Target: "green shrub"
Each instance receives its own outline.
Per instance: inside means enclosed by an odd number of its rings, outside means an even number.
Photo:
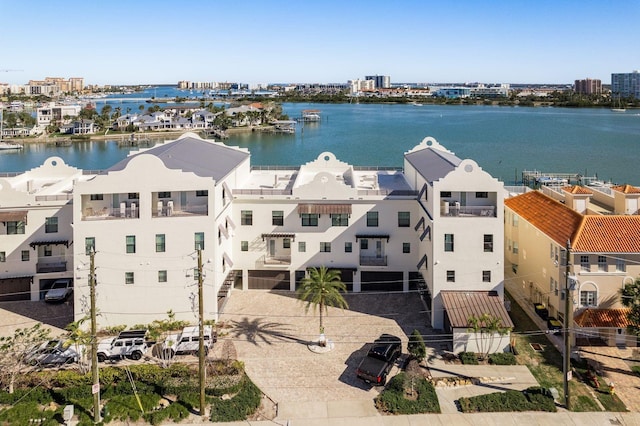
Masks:
[[[179,403],[173,403],[166,407],[160,410],[145,414],[144,419],[153,425],[157,425],[162,424],[165,420],[170,419],[175,422],[179,422],[187,418],[190,414],[188,409],[183,405]]]
[[[12,405],[19,401],[22,402],[34,402],[43,405],[53,401],[53,398],[51,394],[48,390],[41,387],[36,388],[21,388],[17,389],[11,394],[5,391],[0,391],[0,404]]]
[[[477,356],[474,352],[461,352],[459,355],[460,361],[461,359],[462,364],[471,365],[478,365],[478,361]]]
[[[472,397],[461,397],[459,400],[461,411],[466,413],[473,412],[508,412],[531,411],[539,411],[556,412],[556,407],[553,398],[547,388],[533,387],[521,392],[511,390]]]
[[[261,402],[262,393],[258,387],[246,376],[241,384],[241,388],[236,395],[229,399],[215,399],[212,404],[211,411],[211,421],[216,422],[221,422],[240,421],[245,419],[256,411]]]
[[[635,374],[640,375],[640,366],[632,366],[631,369]]]
[[[104,419],[105,423],[115,420],[124,421],[138,421],[143,415],[135,395],[114,395],[105,403],[104,414]],[[138,394],[140,402],[145,413],[153,410],[158,404],[161,397],[157,394]]]
[[[489,363],[496,365],[517,365],[516,359],[513,353],[494,353],[489,355]]]
[[[423,338],[418,330],[414,329],[409,338],[408,347],[408,351],[412,357],[419,361],[421,361],[425,358],[426,354],[426,347]]]
[[[53,382],[52,385],[56,387],[72,387],[88,385],[92,384],[92,379],[90,374],[82,374],[75,370],[58,370],[53,378]]]
[[[48,410],[43,410],[36,401],[23,402],[23,401],[9,408],[0,411],[0,423],[10,425],[27,426],[35,424],[46,426],[56,426],[60,424],[54,418],[56,411]],[[33,422],[37,420],[37,424]]]
[[[375,400],[377,408],[383,411],[395,414],[439,413],[440,409],[435,389],[432,384],[423,377],[410,377],[404,373],[400,373],[391,379],[388,385]],[[418,394],[415,400],[405,398],[405,392],[405,390],[411,389]]]

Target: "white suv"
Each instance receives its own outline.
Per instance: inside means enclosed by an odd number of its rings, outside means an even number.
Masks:
[[[175,355],[190,354],[197,355],[199,351],[199,326],[190,326],[184,328],[181,333],[168,335],[162,346],[162,353],[167,357],[172,357]],[[205,355],[208,354],[208,351],[217,340],[217,335],[213,330],[211,326],[204,326],[204,345]]]
[[[146,341],[147,330],[131,330],[121,332],[118,337],[107,338],[100,341],[98,345],[97,356],[99,362],[103,362],[107,360],[118,360],[128,358],[135,360],[141,359],[148,349],[148,345]]]

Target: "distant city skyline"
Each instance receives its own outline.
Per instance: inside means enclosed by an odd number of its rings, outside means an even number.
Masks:
[[[339,83],[372,75],[389,75],[392,82],[456,82],[572,84],[576,79],[593,78],[610,85],[612,73],[627,73],[640,68],[640,52],[635,22],[640,21],[640,2],[633,0],[610,2],[569,0],[563,1],[514,2],[506,0],[483,2],[464,0],[453,2],[402,1],[392,4],[378,0],[347,2],[328,0],[319,2],[263,1],[219,2],[199,1],[181,5],[164,0],[153,1],[92,3],[75,0],[51,2],[0,0],[0,10],[5,38],[0,56],[0,83],[22,84],[47,77],[83,77],[86,84],[176,84],[179,80],[202,81],[228,81],[248,83]]]

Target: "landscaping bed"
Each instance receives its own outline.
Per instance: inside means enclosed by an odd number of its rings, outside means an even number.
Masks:
[[[471,397],[462,397],[458,400],[461,411],[465,413],[482,412],[505,412],[536,411],[555,412],[556,408],[553,397],[548,389],[537,387],[532,387],[522,391],[509,390],[504,392],[499,392]]]
[[[105,367],[100,370],[102,413],[104,424],[114,421],[125,422],[144,421],[151,424],[160,424],[168,421],[179,422],[198,412],[199,407],[198,374],[196,369],[188,365],[175,363],[167,368],[151,365],[133,365],[125,368]],[[0,392],[0,424],[23,424],[58,425],[63,421],[62,414],[65,405],[74,404],[78,425],[93,425],[93,398],[91,392],[91,374],[83,375],[74,370],[33,372],[21,377],[14,393]],[[243,363],[236,361],[218,361],[208,363],[205,392],[210,420],[216,422],[242,421],[253,415],[261,404],[262,393],[245,374]]]

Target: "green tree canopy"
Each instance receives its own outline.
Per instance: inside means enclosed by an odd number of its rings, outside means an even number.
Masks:
[[[631,324],[628,328],[636,335],[640,335],[640,278],[636,278],[634,282],[626,284],[623,289],[620,290],[621,294],[621,303],[626,307],[631,308],[627,314],[628,319]]]
[[[302,302],[306,302],[305,309],[306,313],[312,305],[315,311],[319,307],[319,329],[321,334],[324,334],[323,313],[328,313],[328,306],[344,308],[348,308],[348,305],[342,294],[346,291],[346,286],[341,280],[340,271],[334,270],[329,270],[323,266],[320,269],[314,268],[309,269],[309,276],[302,279],[300,286],[297,291],[298,297]]]

